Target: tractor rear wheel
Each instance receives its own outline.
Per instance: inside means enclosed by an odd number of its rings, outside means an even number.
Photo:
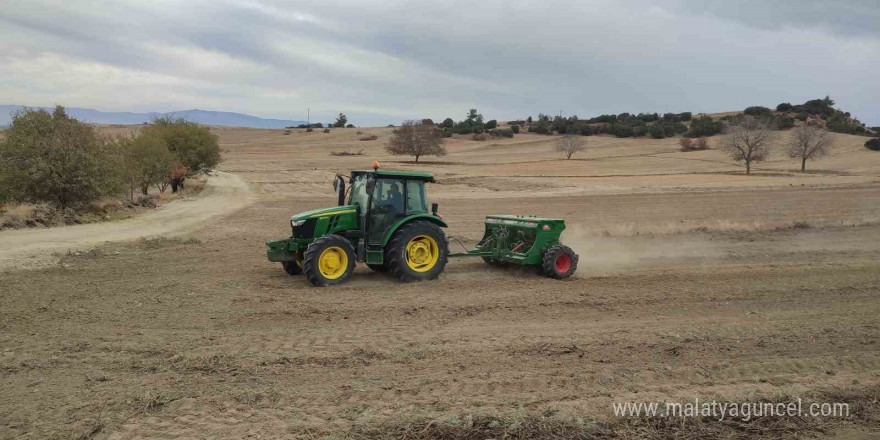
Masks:
[[[406,282],[436,279],[443,271],[447,262],[448,254],[448,241],[443,231],[436,224],[425,221],[415,221],[401,227],[393,236],[386,249],[386,262],[388,269],[397,278]]]
[[[563,245],[558,245],[551,248],[544,254],[541,267],[543,274],[551,278],[560,279],[564,279],[570,277],[576,270],[579,257],[571,248]]]
[[[346,239],[340,236],[331,234],[317,239],[309,245],[304,254],[303,270],[310,284],[314,286],[326,286],[344,283],[350,278],[355,268],[356,256],[352,244]]]

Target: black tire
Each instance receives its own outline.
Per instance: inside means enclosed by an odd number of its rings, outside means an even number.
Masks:
[[[386,249],[386,264],[390,272],[398,279],[405,282],[419,281],[436,279],[443,271],[448,260],[448,241],[443,231],[436,224],[426,221],[417,220],[403,226],[395,232]],[[424,271],[418,271],[411,268],[408,263],[407,246],[413,239],[420,236],[428,236],[437,244],[438,257],[435,263],[428,269]]]
[[[302,274],[302,268],[294,261],[286,261],[281,263],[284,270],[287,274],[293,276]]]
[[[502,268],[510,266],[508,262],[496,260],[489,257],[482,257],[482,258],[484,262],[495,267],[499,267]]]
[[[354,270],[356,263],[356,255],[353,247],[347,239],[337,235],[327,235],[317,239],[310,244],[304,254],[303,265],[303,271],[309,283],[313,286],[326,286],[342,284],[350,278]],[[324,252],[329,249],[334,247],[343,250],[347,260],[344,270],[338,278],[329,278],[322,273],[319,267],[319,259]]]
[[[541,270],[544,275],[556,279],[565,279],[571,276],[576,270],[579,257],[573,250],[566,246],[562,245],[558,245],[551,248],[544,254],[541,266]]]
[[[388,272],[388,267],[384,264],[386,263],[378,264],[367,263],[367,266],[372,270],[376,272],[382,272],[380,273]]]

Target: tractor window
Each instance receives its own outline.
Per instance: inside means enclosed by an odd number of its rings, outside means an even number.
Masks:
[[[406,212],[427,212],[427,202],[425,192],[424,182],[420,181],[413,181],[411,180],[406,182],[406,198],[407,196],[406,205]]]
[[[372,199],[372,204],[370,208],[368,234],[371,243],[378,242],[382,237],[387,229],[395,222],[404,215],[404,202],[403,181],[391,179],[377,179]]]
[[[350,196],[350,204],[359,205],[360,215],[365,215],[366,211],[368,197],[366,190],[366,185],[368,176],[364,174],[360,174],[355,177],[352,184]]]

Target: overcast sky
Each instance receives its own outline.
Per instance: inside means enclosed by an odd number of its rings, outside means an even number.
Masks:
[[[550,1],[472,1],[400,2],[395,1],[151,0],[84,1],[0,0],[0,104],[47,106],[57,104],[103,110],[168,111],[195,108],[242,112],[264,117],[304,120],[309,106],[315,122],[344,111],[355,125],[382,125],[420,117],[463,119],[468,108],[477,108],[489,119],[511,119],[542,113],[591,116],[601,113],[738,110],[750,105],[772,106],[830,95],[839,106],[870,125],[880,125],[880,0],[810,0]]]

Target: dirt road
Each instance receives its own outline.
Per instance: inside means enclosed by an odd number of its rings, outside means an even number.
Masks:
[[[87,249],[108,242],[122,241],[161,235],[172,236],[186,233],[202,226],[204,222],[218,216],[232,212],[251,203],[253,198],[246,182],[236,175],[225,172],[217,172],[208,177],[205,188],[196,198],[184,198],[170,203],[152,212],[129,219],[112,223],[100,223],[43,229],[12,230],[0,232],[0,269],[41,267],[55,263],[58,259],[57,253],[66,251]]]

